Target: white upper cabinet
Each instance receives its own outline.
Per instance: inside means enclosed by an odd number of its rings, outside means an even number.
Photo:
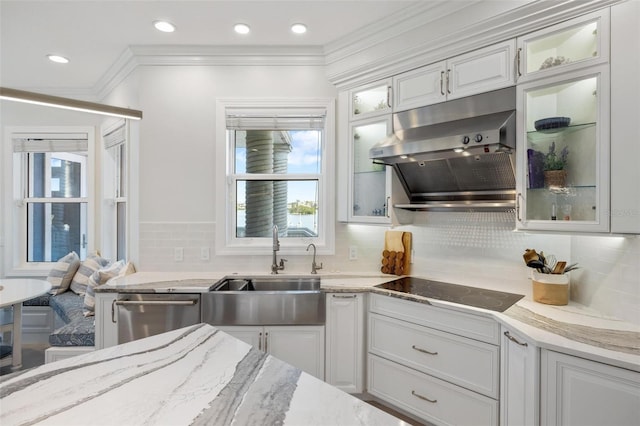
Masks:
[[[459,98],[515,85],[515,74],[513,56],[515,49],[515,39],[496,44],[480,49],[447,60],[447,82],[446,86],[447,100]]]
[[[365,118],[387,114],[391,112],[391,79],[387,79],[359,87],[350,91],[350,97],[349,108],[350,120],[357,120]]]
[[[437,103],[446,100],[446,62],[444,61],[438,63],[406,72],[393,78],[394,111],[401,111]]]
[[[401,111],[502,88],[515,84],[514,60],[515,40],[510,40],[464,54],[401,74],[393,78],[394,112]]]
[[[517,38],[517,65],[518,83],[567,72],[581,68],[609,61],[609,8],[576,18]]]
[[[610,174],[609,105],[609,67],[605,64],[518,85],[517,94],[517,177],[516,224],[518,229],[590,232],[609,232],[609,178]]]
[[[628,1],[611,7],[611,179],[611,231],[615,233],[627,233],[640,234],[640,168],[637,163],[640,158],[640,144],[637,139],[640,134],[640,105],[638,101],[640,97],[640,27],[640,1]]]

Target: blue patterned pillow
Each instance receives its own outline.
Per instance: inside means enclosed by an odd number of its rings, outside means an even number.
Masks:
[[[78,295],[85,295],[87,286],[90,277],[94,272],[109,264],[108,260],[103,258],[97,253],[88,256],[80,265],[71,282],[70,289]]]
[[[68,290],[73,277],[80,265],[80,260],[78,256],[75,252],[71,252],[58,260],[52,267],[48,275],[47,280],[51,285],[51,288],[49,292],[52,295],[60,294]]]

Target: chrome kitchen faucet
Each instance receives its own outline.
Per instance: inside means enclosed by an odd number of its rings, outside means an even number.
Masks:
[[[278,238],[278,227],[274,223],[272,236],[273,242],[273,252],[271,270],[271,274],[278,274],[278,270],[284,270],[285,267],[284,262],[287,260],[282,258],[281,257],[279,265],[277,259],[277,252],[280,248],[280,244]]]
[[[311,274],[317,274],[317,270],[322,269],[323,265],[322,262],[319,267],[316,263],[316,246],[312,243],[307,246],[306,252],[307,251],[309,251],[310,246],[311,247],[313,248],[313,254],[312,267]]]

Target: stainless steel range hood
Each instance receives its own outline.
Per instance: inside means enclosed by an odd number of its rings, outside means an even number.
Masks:
[[[393,115],[394,134],[370,148],[370,157],[375,163],[393,166],[409,198],[409,204],[397,204],[393,207],[420,210],[424,209],[469,210],[509,210],[515,208],[515,86],[504,89],[397,113]]]

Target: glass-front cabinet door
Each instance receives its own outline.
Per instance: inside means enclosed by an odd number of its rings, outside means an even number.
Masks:
[[[609,92],[608,65],[600,65],[564,75],[549,78],[518,86],[519,119],[518,124],[518,175],[517,226],[522,229],[605,232],[609,229]]]
[[[596,64],[608,62],[609,58],[609,10],[600,11],[579,17],[518,38],[517,63],[518,83],[523,82],[536,78],[553,75]]]
[[[391,168],[384,165],[376,164],[369,158],[369,151],[373,145],[387,137],[391,128],[391,120],[389,116],[376,118],[352,123],[350,127],[350,134],[352,139],[351,164],[352,170],[350,194],[350,204],[349,221],[357,222],[390,223],[389,209],[391,178]]]
[[[368,117],[377,116],[391,112],[391,79],[373,83],[350,91],[350,114],[351,120],[357,120]]]

